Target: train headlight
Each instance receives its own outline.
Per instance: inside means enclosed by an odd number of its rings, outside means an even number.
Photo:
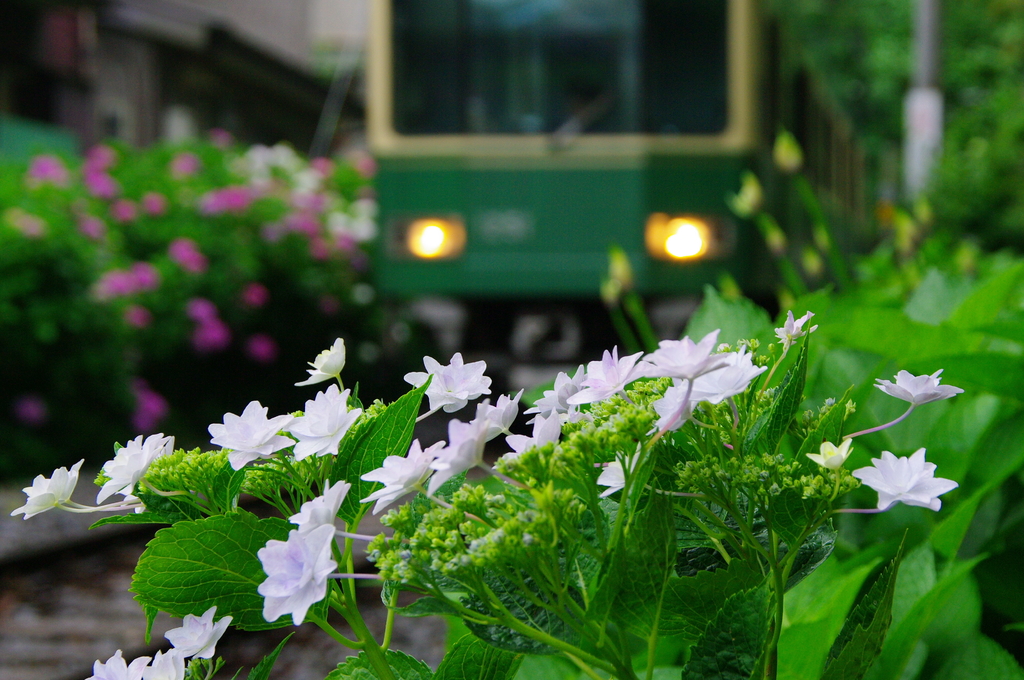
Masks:
[[[408,224],[405,234],[405,245],[409,253],[418,258],[427,259],[444,259],[456,257],[462,253],[465,247],[466,239],[465,227],[459,222],[451,219],[431,218],[423,218],[414,220]]]
[[[726,245],[724,225],[714,218],[695,215],[670,215],[663,213],[654,213],[649,216],[645,229],[645,242],[648,253],[655,259],[682,262],[722,255]]]

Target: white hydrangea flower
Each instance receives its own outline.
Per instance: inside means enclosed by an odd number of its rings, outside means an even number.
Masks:
[[[272,623],[284,614],[291,614],[294,625],[300,625],[304,620],[310,606],[326,597],[328,576],[336,569],[337,564],[332,558],[331,548],[335,534],[335,527],[323,525],[303,535],[297,530],[290,531],[286,541],[272,540],[256,553],[268,578],[257,587],[257,592],[265,598],[263,612],[264,619]]]
[[[887,380],[876,379],[876,387],[889,395],[908,402],[915,406],[939,400],[947,399],[962,393],[963,389],[949,385],[939,385],[943,368],[930,375],[915,376],[902,369],[895,377],[895,384]]]
[[[240,416],[230,413],[225,414],[223,424],[211,424],[208,429],[213,438],[210,442],[232,452],[228,456],[231,467],[237,471],[253,460],[270,457],[273,453],[294,444],[294,440],[276,433],[286,428],[295,419],[290,414],[267,419],[268,408],[263,406],[257,401],[251,401]]]
[[[144,671],[142,676],[143,680],[184,680],[185,672],[184,656],[177,650],[173,649],[167,652],[158,651],[154,656],[150,665]]]
[[[691,380],[716,370],[725,365],[728,359],[724,354],[713,355],[712,351],[716,348],[719,329],[709,333],[696,344],[688,336],[680,340],[664,340],[659,342],[659,349],[646,357],[652,366],[648,373],[649,377],[668,377],[684,380]]]
[[[569,405],[579,405],[602,401],[625,390],[626,385],[640,378],[649,376],[650,364],[639,360],[643,353],[641,352],[619,359],[616,345],[610,353],[605,349],[601,361],[588,362],[585,378],[582,382],[583,389],[565,399]]]
[[[325,525],[333,526],[341,505],[351,487],[350,483],[342,481],[337,483],[332,487],[330,483],[325,484],[323,495],[307,502],[302,505],[299,513],[289,517],[289,522],[298,525],[300,534],[307,534],[319,527]]]
[[[319,353],[313,362],[308,362],[312,369],[306,369],[310,377],[303,381],[294,384],[297,386],[302,386],[316,384],[332,379],[340,379],[340,374],[346,364],[346,349],[343,339],[337,338],[331,347]]]
[[[925,507],[937,512],[942,507],[938,496],[958,487],[958,483],[948,479],[934,477],[935,464],[925,462],[925,449],[921,448],[909,457],[897,457],[889,451],[883,451],[880,459],[872,459],[872,466],[856,470],[851,474],[879,493],[877,509],[884,510],[898,501],[913,506]]]
[[[130,497],[134,486],[145,474],[152,462],[158,458],[173,452],[174,437],[165,437],[160,433],[145,438],[141,435],[130,441],[116,453],[114,458],[103,465],[102,470],[109,478],[97,494],[97,503],[101,503],[115,493]]]
[[[599,476],[596,483],[599,485],[609,487],[599,495],[602,499],[624,488],[626,483],[624,467],[619,459],[608,464]],[[634,469],[639,458],[639,453],[642,445],[638,443],[637,450],[631,455],[626,457],[626,463],[631,473]]]
[[[568,404],[568,398],[579,392],[583,387],[582,383],[587,377],[584,365],[579,365],[574,375],[570,378],[567,373],[559,372],[555,379],[553,390],[545,390],[542,398],[537,400],[534,406],[524,411],[525,414],[537,414],[547,419],[553,414],[558,414],[561,419],[573,422],[580,413],[577,405]]]
[[[406,457],[396,456],[387,456],[383,462],[382,467],[362,475],[361,480],[383,483],[385,486],[362,499],[362,503],[375,502],[372,514],[377,514],[405,494],[415,491],[433,472],[430,466],[440,451],[445,445],[445,441],[440,441],[423,450],[418,438],[412,444]]]
[[[849,456],[851,452],[852,439],[846,438],[838,447],[831,443],[826,441],[822,442],[818,454],[812,453],[806,454],[808,458],[821,466],[832,470],[836,470],[842,467]]]
[[[696,403],[692,398],[687,396],[687,387],[685,383],[680,385],[674,385],[668,388],[662,398],[654,402],[651,406],[660,417],[655,426],[657,431],[673,431],[679,429],[688,420],[692,413]]]
[[[487,440],[488,423],[486,419],[476,419],[468,423],[453,419],[449,423],[449,441],[448,446],[439,451],[437,458],[429,465],[435,471],[428,488],[428,492],[431,496],[450,478],[482,463],[484,446]]]
[[[165,637],[181,656],[208,659],[213,657],[216,645],[232,620],[233,616],[224,616],[215,623],[213,619],[216,613],[217,606],[213,606],[199,617],[189,614],[184,617],[182,626],[165,632]]]
[[[296,418],[288,426],[287,431],[298,439],[294,449],[295,460],[301,460],[311,455],[323,456],[328,455],[337,455],[341,440],[363,412],[359,408],[348,410],[348,400],[351,390],[339,391],[338,385],[332,385],[324,392],[318,393],[314,400],[306,400],[304,415]]]
[[[751,355],[744,348],[737,352],[729,352],[713,356],[721,357],[724,361],[721,367],[709,373],[704,374],[694,379],[690,399],[695,402],[705,401],[712,404],[718,404],[730,397],[743,393],[749,386],[752,380],[767,370],[767,366],[761,367],[754,366]]]
[[[64,466],[55,470],[49,479],[39,474],[34,480],[32,486],[23,489],[28,501],[22,506],[12,511],[11,516],[22,514],[26,520],[50,509],[61,506],[68,502],[78,482],[80,468],[84,464],[84,459],[73,465],[70,471]]]
[[[506,437],[506,442],[513,450],[504,457],[515,457],[521,454],[529,448],[543,446],[548,443],[557,443],[561,434],[561,421],[557,414],[553,414],[546,418],[539,414],[533,421],[532,436],[520,435],[510,435]]]
[[[518,414],[520,400],[525,390],[521,390],[512,398],[503,394],[498,399],[497,404],[493,406],[486,400],[477,406],[476,419],[482,418],[488,422],[487,441],[493,439],[502,433],[510,434],[510,429]]]
[[[427,372],[410,372],[404,376],[404,380],[415,387],[423,385],[429,377],[433,376],[426,393],[429,400],[429,408],[431,412],[442,408],[447,414],[461,409],[471,400],[490,393],[491,379],[485,376],[486,362],[480,361],[464,364],[461,352],[453,355],[450,365],[443,366],[431,357],[424,357],[424,366]]]
[[[143,674],[151,658],[146,656],[136,658],[128,665],[122,656],[122,652],[119,648],[106,662],[94,661],[93,675],[85,680],[142,680]]]
[[[782,327],[775,329],[776,335],[782,343],[784,352],[788,350],[796,340],[806,335],[815,331],[818,327],[817,325],[811,327],[805,331],[803,327],[810,318],[814,316],[813,312],[808,312],[799,319],[795,319],[791,309],[787,313],[787,319]]]

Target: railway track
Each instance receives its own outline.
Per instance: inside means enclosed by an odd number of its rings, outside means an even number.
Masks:
[[[144,642],[145,616],[128,591],[134,566],[157,527],[110,526],[89,532],[88,527],[97,517],[50,511],[26,521],[8,515],[24,502],[24,495],[17,489],[0,489],[0,680],[82,680],[92,674],[93,660],[106,660],[119,648],[127,659],[166,648],[163,632],[181,624],[161,613],[154,626],[151,646]],[[218,653],[227,661],[218,678],[230,679],[240,667],[251,668],[289,632],[296,632],[280,656],[271,677],[290,680],[321,680],[347,655],[345,650],[314,626],[290,627],[257,633],[229,631],[218,645]],[[445,623],[436,619],[397,619],[391,645],[436,667],[444,651]],[[370,585],[364,587],[363,610],[368,626],[381,637],[387,612],[380,601],[379,589]],[[92,501],[90,485],[82,484],[73,499],[85,503]],[[351,635],[341,620],[335,623],[341,632]],[[377,529],[368,525],[360,528],[371,533]]]

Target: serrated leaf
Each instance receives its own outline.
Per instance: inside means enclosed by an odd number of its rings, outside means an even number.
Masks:
[[[806,380],[808,353],[808,340],[810,336],[806,336],[794,365],[786,374],[776,390],[774,400],[766,413],[762,414],[747,433],[744,442],[744,451],[749,452],[760,450],[771,454],[775,453],[783,436],[790,426],[803,400],[803,392]]]
[[[679,577],[672,573],[667,583],[659,628],[659,635],[680,635],[692,639],[698,638],[724,605],[727,599],[738,592],[753,588],[764,582],[764,576],[744,562],[735,559],[727,569],[699,572],[694,577]]]
[[[279,643],[271,653],[266,656],[251,670],[247,676],[247,680],[269,680],[270,673],[279,655],[290,638],[295,633],[290,633]]]
[[[441,615],[452,615],[457,616],[459,612],[457,608],[441,599],[430,596],[425,596],[419,598],[406,607],[396,608],[395,611],[406,617],[419,617]]]
[[[779,494],[771,497],[769,510],[771,519],[770,526],[788,546],[797,544],[805,529],[817,522],[823,511],[822,505],[825,505],[824,512],[829,508],[819,499],[803,499],[801,491],[791,487],[782,490]]]
[[[238,498],[245,480],[246,468],[234,470],[229,462],[225,461],[224,465],[214,478],[210,481],[209,488],[212,494],[211,500],[216,506],[227,511],[236,507]]]
[[[934,587],[916,601],[899,623],[892,629],[886,638],[880,656],[865,677],[875,680],[881,680],[893,677],[900,677],[922,635],[941,610],[961,582],[985,556],[979,557],[959,563],[946,572]]]
[[[665,590],[669,577],[673,575],[674,547],[675,538],[672,501],[661,495],[653,494],[648,497],[647,506],[641,510],[624,535],[622,550],[617,551],[617,570],[627,573],[629,577],[622,580],[613,608],[613,617],[633,633],[645,639],[653,632],[657,632]]]
[[[691,656],[682,673],[682,680],[750,680],[758,665],[767,637],[770,619],[769,605],[771,597],[766,583],[758,587],[737,593],[728,598],[723,607],[709,625],[701,638],[691,651]]]
[[[366,510],[367,506],[359,502],[379,487],[379,482],[362,481],[361,476],[382,466],[385,458],[390,455],[405,456],[411,443],[416,419],[424,393],[429,385],[429,381],[418,388],[412,390],[388,406],[376,416],[360,422],[344,440],[333,468],[330,480],[332,484],[343,479],[352,485],[341,506],[338,515],[351,526]]]
[[[136,490],[137,497],[142,501],[147,511],[168,518],[171,523],[187,520],[196,520],[202,517],[201,511],[192,504],[174,497],[167,497],[145,491],[140,485]]]
[[[903,554],[902,544],[896,555],[851,613],[830,650],[822,680],[860,680],[880,651],[891,620],[891,612],[897,575]]]
[[[934,677],[933,680],[962,680],[968,678],[990,680],[1024,680],[1024,671],[1011,654],[992,639],[980,634],[963,641]]]
[[[834,549],[838,533],[834,527],[831,519],[817,528],[801,545],[792,566],[789,578],[786,585],[787,590],[794,587],[826,561]]]
[[[398,680],[431,680],[434,675],[433,671],[424,663],[402,652],[395,650],[387,650],[384,654],[385,659]],[[325,680],[378,680],[378,676],[374,670],[365,652],[361,652],[356,656],[350,657],[327,675]]]
[[[443,659],[432,680],[511,680],[515,675],[522,661],[523,655],[498,649],[471,635],[467,635],[459,639]]]
[[[270,540],[286,540],[292,525],[279,518],[260,519],[248,512],[236,511],[231,513],[192,521],[183,521],[157,532],[138,561],[130,590],[144,607],[153,607],[180,619],[189,614],[200,614],[216,604],[219,616],[232,615],[234,626],[243,630],[262,630],[290,625],[291,620],[284,616],[277,622],[267,622],[262,616],[263,598],[256,589],[267,577],[256,554]],[[319,607],[314,605],[311,614]]]

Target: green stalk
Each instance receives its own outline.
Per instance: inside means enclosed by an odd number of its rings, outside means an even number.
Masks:
[[[625,354],[631,354],[641,351],[640,344],[635,334],[629,324],[621,308],[617,304],[608,306],[609,313],[614,327],[621,340],[622,340]]]
[[[808,290],[806,285],[797,270],[784,251],[773,248],[769,235],[774,229],[781,234],[781,229],[775,220],[768,213],[759,213],[755,221],[767,243],[770,251],[774,257],[778,268],[786,285],[793,294],[798,297],[807,294]]]
[[[630,291],[624,295],[623,302],[623,307],[632,320],[639,334],[645,348],[649,352],[653,352],[658,349],[658,337],[650,323],[648,316],[644,308],[643,303],[639,295],[635,291]]]

